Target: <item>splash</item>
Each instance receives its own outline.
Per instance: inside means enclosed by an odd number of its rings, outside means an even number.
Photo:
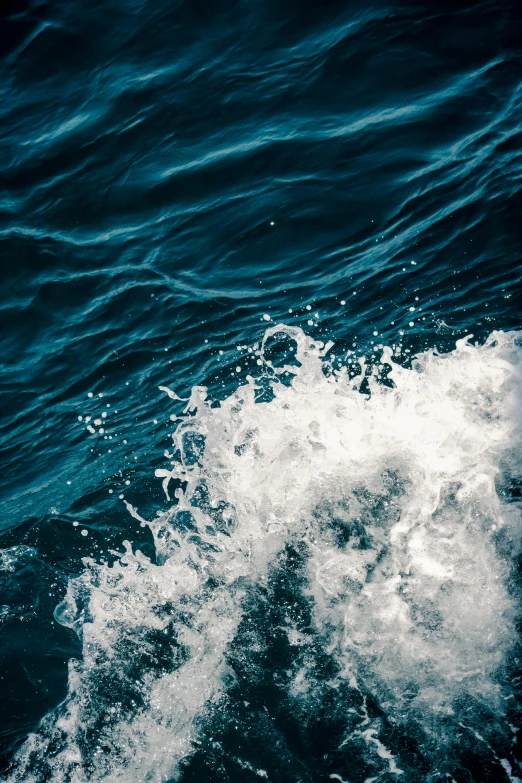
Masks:
[[[128,543],[112,565],[85,559],[85,571],[71,582],[55,617],[83,639],[83,660],[70,662],[68,697],[27,740],[15,759],[9,781],[119,782],[179,780],[196,749],[210,741],[207,728],[227,707],[227,693],[237,681],[238,664],[256,675],[255,644],[245,644],[247,622],[255,620],[261,595],[270,597],[270,582],[287,567],[284,552],[299,552],[288,578],[294,602],[310,609],[306,620],[281,605],[278,618],[294,658],[285,671],[285,697],[298,721],[321,708],[327,697],[339,720],[335,759],[358,758],[369,779],[414,780],[453,774],[461,748],[477,746],[477,729],[500,779],[516,780],[516,760],[505,751],[511,741],[519,592],[512,564],[519,553],[522,528],[519,506],[509,498],[509,480],[519,469],[520,351],[515,333],[493,333],[482,347],[461,339],[451,354],[421,353],[408,369],[395,362],[391,349],[384,348],[381,361],[368,368],[361,359],[358,370],[328,358],[331,346],[313,340],[298,328],[279,325],[267,329],[259,352],[263,369],[221,403],[209,402],[205,388],[196,386],[175,431],[169,466],[158,469],[170,508],[149,522],[129,505],[129,511],[151,529],[157,554],[153,562]],[[287,365],[268,359],[273,341],[285,346]],[[413,737],[414,750],[406,750],[396,737]],[[333,779],[347,779],[347,766],[328,775]],[[318,657],[328,661],[327,676],[319,672]],[[162,387],[177,406],[181,399],[167,387]],[[248,760],[238,760],[243,769],[255,769]],[[270,769],[254,773],[270,779]]]

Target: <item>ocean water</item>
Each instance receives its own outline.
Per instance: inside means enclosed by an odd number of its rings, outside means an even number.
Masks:
[[[8,783],[480,783],[521,782],[522,318],[522,12],[516,2],[330,2],[105,0],[87,3],[11,0],[2,6],[0,21],[0,413],[0,778]]]

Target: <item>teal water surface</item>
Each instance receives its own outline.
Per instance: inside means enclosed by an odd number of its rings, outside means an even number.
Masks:
[[[0,273],[1,277],[0,572],[1,670],[0,739],[3,774],[12,781],[328,781],[518,781],[519,619],[520,386],[522,150],[522,15],[516,3],[300,2],[47,2],[14,0],[2,9],[0,36]],[[338,414],[335,371],[360,380],[349,429],[327,429]],[[383,346],[390,346],[397,364],[412,368],[408,382],[382,364]],[[194,418],[189,441],[171,439],[183,417]],[[233,395],[257,376],[256,404]],[[440,524],[457,560],[438,554]],[[399,552],[391,530],[412,517]],[[440,371],[428,359],[434,352],[450,357]],[[384,388],[398,390],[392,408],[379,396]],[[176,474],[166,496],[161,482],[175,465]],[[324,373],[315,372],[323,349]]]

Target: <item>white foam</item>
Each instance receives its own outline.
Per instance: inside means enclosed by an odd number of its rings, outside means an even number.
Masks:
[[[296,328],[281,325],[268,328],[259,352],[264,386],[251,377],[220,405],[211,407],[204,387],[195,387],[173,436],[176,464],[155,471],[174,506],[148,523],[132,508],[131,513],[151,528],[156,548],[156,564],[126,544],[126,551],[111,567],[86,559],[84,574],[70,581],[66,599],[56,612],[60,622],[75,629],[83,640],[83,661],[70,664],[68,697],[20,750],[10,781],[160,781],[177,777],[180,763],[193,752],[206,711],[222,697],[228,676],[227,651],[242,618],[244,597],[263,580],[286,542],[299,541],[306,547],[306,593],[314,598],[314,629],[338,667],[333,689],[345,683],[373,696],[391,721],[405,725],[414,720],[442,757],[452,746],[464,696],[468,715],[483,705],[503,720],[506,684],[500,674],[516,639],[516,598],[510,589],[511,557],[520,549],[520,511],[500,501],[495,482],[514,458],[519,436],[520,353],[513,334],[494,333],[482,347],[461,339],[451,354],[422,353],[408,370],[394,363],[390,348],[382,356],[393,385],[383,384],[361,359],[361,375],[351,379],[345,366],[335,370],[324,358],[331,345],[323,346]],[[342,743],[362,743],[376,772],[406,777],[405,766],[384,741],[380,722],[370,718],[364,701],[364,713]],[[291,697],[313,706],[312,667],[302,666],[295,674]],[[291,364],[279,367],[267,357],[270,340],[292,341]],[[270,402],[255,402],[269,378],[273,396]],[[292,645],[306,644],[305,637],[288,625]],[[360,394],[365,374],[372,394]],[[160,387],[176,403],[181,399],[167,387]]]

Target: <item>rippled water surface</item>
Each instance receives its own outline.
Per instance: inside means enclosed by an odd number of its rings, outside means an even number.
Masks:
[[[0,211],[1,339],[0,502],[0,775],[12,783],[242,782],[312,783],[520,782],[521,678],[521,412],[522,14],[517,3],[277,2],[271,0],[94,2],[9,1],[0,16]]]

